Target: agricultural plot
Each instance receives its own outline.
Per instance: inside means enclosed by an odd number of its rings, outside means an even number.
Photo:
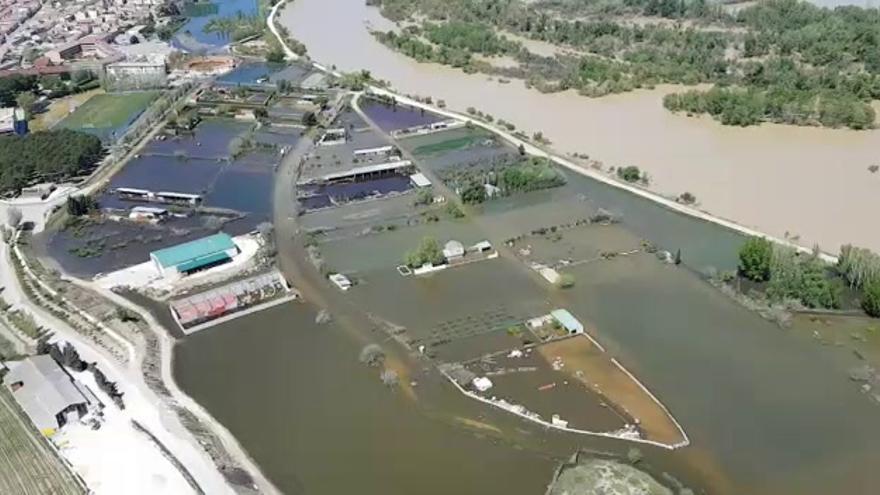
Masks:
[[[401,139],[401,144],[411,150],[413,154],[419,157],[429,155],[446,153],[457,150],[469,148],[482,143],[494,143],[495,141],[492,135],[486,132],[479,130],[463,128],[460,128],[451,130],[420,136]]]
[[[96,95],[88,100],[58,124],[61,127],[86,132],[97,136],[107,143],[122,134],[125,130],[148,106],[158,95],[157,91],[138,92],[106,94]]]
[[[42,439],[20,410],[8,391],[4,387],[0,387],[0,493],[10,494],[36,495],[41,494],[64,495],[85,493],[73,474],[66,468],[44,439]]]

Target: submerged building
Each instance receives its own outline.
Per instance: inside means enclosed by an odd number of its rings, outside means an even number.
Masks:
[[[150,258],[161,276],[173,276],[186,275],[213,267],[230,261],[241,252],[230,236],[222,232],[213,235],[174,246],[154,251],[150,254]]]

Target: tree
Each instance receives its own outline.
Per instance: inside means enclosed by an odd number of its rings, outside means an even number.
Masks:
[[[773,257],[773,246],[772,242],[764,238],[752,237],[739,249],[739,273],[751,281],[761,282],[769,280],[771,275],[771,261]]]
[[[21,222],[22,218],[22,213],[20,209],[16,207],[12,206],[7,208],[7,225],[15,230]]]
[[[35,104],[37,99],[36,95],[32,92],[28,91],[20,92],[16,97],[16,102],[17,106],[21,108],[24,112],[26,118],[30,118]]]
[[[68,214],[75,216],[83,216],[88,214],[97,209],[99,206],[97,199],[87,195],[79,195],[75,196],[69,196],[67,199],[66,206]]]
[[[311,127],[315,126],[318,122],[317,117],[314,112],[310,111],[306,111],[302,116],[301,120],[303,125],[308,126],[306,127]]]
[[[870,317],[880,317],[880,279],[874,279],[864,285],[861,301],[862,308]]]
[[[284,53],[281,49],[276,47],[268,52],[265,57],[266,61],[270,63],[283,63],[286,58]]]
[[[627,182],[632,183],[636,182],[640,180],[642,176],[640,169],[636,166],[629,166],[623,167],[617,169],[617,176]]]
[[[0,190],[8,191],[23,187],[31,180],[49,178],[54,181],[59,182],[78,174],[91,170],[103,154],[103,147],[99,138],[85,133],[65,129],[35,132],[22,136],[8,135],[0,136]]]
[[[475,180],[473,180],[461,189],[460,196],[462,201],[467,204],[479,204],[487,200],[487,194],[485,186],[481,183]]]
[[[445,260],[442,250],[438,241],[432,237],[426,236],[421,241],[417,249],[407,253],[405,257],[405,262],[408,266],[415,267],[419,267],[428,263],[436,265],[442,264]]]
[[[82,361],[76,349],[69,343],[67,343],[62,352],[62,360],[61,364],[75,371],[84,371],[86,368],[86,363]]]

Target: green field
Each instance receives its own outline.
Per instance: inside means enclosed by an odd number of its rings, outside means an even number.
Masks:
[[[420,146],[414,149],[413,153],[416,155],[424,155],[442,153],[465,148],[479,141],[485,140],[485,136],[465,136],[435,143]]]
[[[0,494],[54,494],[63,495],[84,493],[73,474],[65,467],[48,444],[34,428],[18,407],[10,393],[4,386],[0,386]]]
[[[154,91],[100,94],[89,99],[59,123],[59,127],[87,132],[95,135],[106,141],[112,138],[114,133],[120,135],[143,110],[158,96],[159,92]]]
[[[413,154],[417,155],[426,155],[442,153],[466,148],[487,139],[490,135],[481,131],[466,129],[456,129],[437,133],[405,139],[402,144],[411,149]]]

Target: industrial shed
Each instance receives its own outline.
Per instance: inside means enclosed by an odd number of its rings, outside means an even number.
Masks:
[[[239,253],[239,249],[230,236],[224,233],[217,234],[163,249],[152,252],[150,257],[159,273],[164,276],[177,275],[185,275],[212,267],[229,261]]]
[[[82,388],[69,374],[48,355],[39,355],[19,361],[4,378],[3,383],[12,393],[16,400],[34,424],[44,435],[49,436],[69,422],[77,420],[86,415],[92,402],[87,397]]]

